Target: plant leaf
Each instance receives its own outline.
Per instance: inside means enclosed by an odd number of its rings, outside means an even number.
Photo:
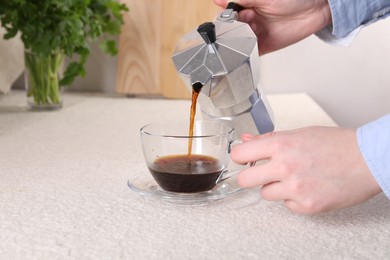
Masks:
[[[117,55],[118,51],[117,47],[116,46],[116,41],[112,40],[104,40],[104,41],[100,43],[100,47],[102,51],[113,56]]]
[[[113,35],[119,35],[122,23],[123,25],[122,13],[128,11],[127,6],[114,0],[13,0],[0,0],[0,21],[6,32],[3,38],[8,39],[15,37],[19,33],[26,49],[39,54],[50,54],[53,50],[63,52],[66,56],[71,57],[77,53],[77,60],[69,64],[61,81],[61,85],[70,85],[76,76],[85,75],[85,64],[89,55],[89,43],[99,40],[102,36]],[[103,51],[111,55],[117,55],[117,51],[116,42],[112,40],[103,40],[100,46]]]

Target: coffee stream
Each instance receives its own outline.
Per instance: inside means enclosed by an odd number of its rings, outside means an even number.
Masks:
[[[203,86],[200,82],[195,82],[192,86],[192,100],[190,112],[190,121],[189,132],[188,151],[188,164],[192,164],[191,163],[192,145],[194,125],[196,110],[196,105],[198,96]]]

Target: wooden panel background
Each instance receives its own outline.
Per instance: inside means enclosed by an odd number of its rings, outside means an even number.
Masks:
[[[190,93],[183,84],[174,67],[171,56],[179,38],[189,31],[195,28],[200,24],[207,21],[212,21],[218,13],[218,7],[210,0],[122,0],[120,1],[127,4],[130,10],[124,17],[124,23],[119,41],[118,65],[116,79],[116,92],[125,94],[163,96],[169,98],[190,98]]]

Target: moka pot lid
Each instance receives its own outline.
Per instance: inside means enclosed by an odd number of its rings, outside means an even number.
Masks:
[[[231,21],[225,22],[216,20],[214,21],[205,23],[182,37],[178,43],[172,57],[177,70],[181,74],[190,77],[193,72],[199,70],[207,70],[212,78],[226,75],[238,68],[248,60],[254,52],[258,53],[257,38],[248,24],[237,21]]]

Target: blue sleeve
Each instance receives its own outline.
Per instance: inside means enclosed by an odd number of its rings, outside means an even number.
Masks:
[[[357,139],[362,154],[372,174],[385,194],[390,200],[390,114],[387,115],[365,125],[357,129]]]
[[[328,26],[316,34],[318,37],[326,42],[341,45],[348,45],[351,43],[362,27],[384,18],[390,15],[390,0],[328,0],[331,12],[332,20],[332,25]]]
[[[390,0],[348,0],[350,1],[342,0],[328,0],[329,5],[331,10],[332,18],[332,34],[338,38],[344,37],[357,28],[362,25],[376,21],[387,16],[390,12]]]

